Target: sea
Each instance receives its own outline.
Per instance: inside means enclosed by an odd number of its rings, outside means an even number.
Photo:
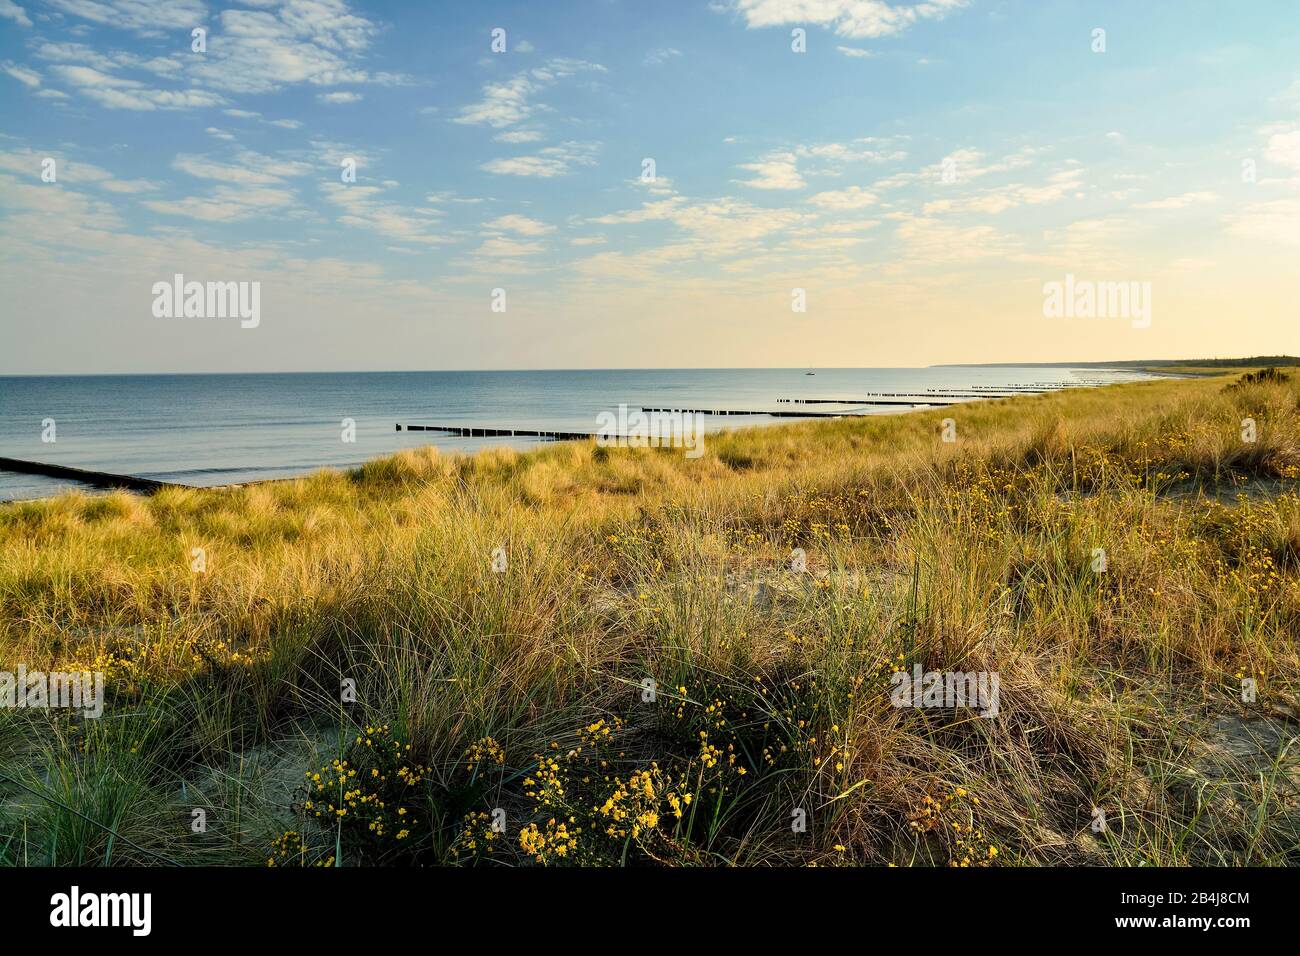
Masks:
[[[1140,372],[1091,368],[938,366],[912,369],[714,369],[370,372],[0,377],[0,456],[197,486],[214,486],[296,476],[324,468],[345,469],[401,449],[431,444],[450,452],[504,446],[526,449],[549,439],[518,436],[474,437],[395,428],[411,424],[595,433],[601,412],[617,414],[619,406],[760,412],[754,415],[704,415],[705,431],[791,422],[769,412],[832,412],[888,414],[912,410],[910,404],[872,405],[864,400],[904,402],[913,397],[1097,385],[1146,377]],[[81,485],[70,480],[0,470],[0,501],[42,497]],[[797,404],[815,398],[824,404]]]

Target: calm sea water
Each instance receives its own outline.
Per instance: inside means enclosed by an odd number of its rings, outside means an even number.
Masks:
[[[1091,369],[946,367],[914,369],[824,369],[809,377],[803,369],[621,370],[0,377],[0,456],[205,486],[291,476],[326,467],[348,467],[405,447],[433,444],[446,450],[471,450],[492,446],[531,447],[538,439],[466,438],[426,432],[395,432],[396,422],[596,432],[598,412],[617,411],[617,405],[790,411],[775,400],[783,398],[863,398],[868,392],[964,389],[971,386],[1128,380],[1142,374]],[[60,480],[0,471],[0,500],[45,496],[69,485]],[[706,428],[733,428],[791,420],[749,416],[708,418]],[[341,441],[344,418],[356,421],[356,442]],[[55,442],[42,442],[43,420],[55,420]],[[855,408],[882,415],[903,410],[895,407]]]

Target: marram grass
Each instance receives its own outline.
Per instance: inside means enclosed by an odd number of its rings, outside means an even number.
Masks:
[[[600,449],[584,442],[454,457],[414,450],[343,472],[236,489],[62,497],[0,507],[0,669],[103,670],[109,688],[103,717],[0,708],[0,862],[7,865],[209,863],[259,865],[1258,865],[1300,860],[1297,700],[1300,696],[1300,386],[1293,375],[1147,382],[973,404],[932,412],[740,430],[711,438],[698,461],[671,450]],[[1000,712],[892,706],[891,674],[914,668],[999,674]],[[941,418],[957,419],[957,442],[941,441]],[[1256,701],[1243,703],[1242,679],[1256,680]],[[203,549],[206,571],[190,570],[194,548]],[[1255,442],[1241,440],[1245,418],[1256,422]]]

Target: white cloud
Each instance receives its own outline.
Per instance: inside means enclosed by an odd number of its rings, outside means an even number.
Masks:
[[[631,186],[657,196],[672,196],[676,190],[670,177],[656,175],[654,179],[646,180],[636,177],[627,181]]]
[[[9,19],[24,27],[32,27],[32,22],[25,12],[24,9],[11,0],[0,0],[0,18]]]
[[[866,241],[866,237],[854,236],[821,236],[813,238],[792,240],[789,245],[794,248],[812,251],[818,251],[840,249],[858,245]]]
[[[249,154],[250,161],[236,164],[224,163],[191,154],[178,154],[172,163],[172,167],[193,177],[249,185],[270,185],[283,182],[285,174],[274,167],[274,161],[267,160],[254,154]]]
[[[192,177],[221,183],[205,195],[171,199],[150,199],[141,204],[161,214],[214,222],[238,221],[269,213],[283,218],[286,214],[301,215],[297,195],[286,183],[287,179],[306,175],[315,168],[310,164],[296,159],[267,156],[248,149],[235,151],[233,161],[222,161],[191,154],[177,154],[172,163],[173,168]],[[118,191],[135,192],[152,190],[153,184],[132,180],[129,186]]]
[[[1198,191],[1136,204],[1134,208],[1145,210],[1172,210],[1185,208],[1195,204],[1215,201],[1219,198],[1215,193],[1206,191]]]
[[[939,213],[973,213],[998,214],[1013,208],[1028,205],[1037,205],[1058,201],[1072,194],[1077,194],[1081,188],[1085,170],[1079,167],[1070,167],[1051,174],[1044,184],[1035,186],[1013,183],[984,190],[971,195],[958,198],[947,198],[926,203],[922,210],[925,215],[933,215]]]
[[[158,189],[160,185],[148,180],[138,179],[134,180],[113,180],[102,183],[102,188],[111,192],[128,195],[154,191]]]
[[[20,179],[0,174],[0,206],[17,212],[0,220],[0,227],[14,242],[7,251],[6,260],[32,244],[41,244],[47,237],[55,248],[75,247],[123,224],[110,204],[90,197],[72,188],[51,189],[40,182],[38,176]],[[0,154],[0,168],[9,168],[13,154]]]
[[[543,138],[543,134],[539,131],[533,130],[509,130],[498,134],[493,137],[494,140],[509,143],[526,143],[539,141]]]
[[[839,211],[865,208],[874,204],[878,201],[878,197],[871,191],[858,186],[850,186],[843,190],[820,192],[809,198],[809,202],[824,209]]]
[[[362,94],[350,91],[337,91],[317,95],[317,100],[322,103],[327,104],[343,104],[359,102],[364,98]]]
[[[906,153],[897,148],[895,141],[866,137],[846,143],[835,142],[812,145],[804,145],[768,152],[753,163],[742,164],[738,167],[756,174],[751,180],[736,181],[742,185],[766,190],[794,190],[804,188],[806,183],[799,165],[802,161],[809,161],[808,175],[839,175],[841,166],[851,163],[896,161],[906,157]]]
[[[645,58],[644,63],[650,66],[661,65],[671,59],[682,57],[683,55],[681,51],[675,48],[666,48],[658,48],[650,51]]]
[[[442,229],[439,221],[444,213],[432,206],[410,207],[382,198],[386,187],[331,182],[324,187],[326,200],[342,209],[338,222],[372,231],[389,239],[420,245],[435,245],[454,241]]]
[[[47,0],[48,4],[63,12],[78,16],[96,23],[151,36],[159,36],[170,31],[188,30],[207,21],[207,8],[201,0]]]
[[[835,48],[841,54],[851,58],[869,58],[874,56],[874,53],[870,50],[854,47],[843,46],[841,45]]]
[[[532,155],[490,160],[480,168],[495,174],[528,177],[551,178],[567,174],[575,166],[589,166],[595,163],[594,155],[599,144],[575,142],[567,142],[561,145],[545,148]]]
[[[638,209],[599,216],[590,221],[604,225],[619,225],[669,221],[687,234],[688,240],[659,248],[647,262],[665,264],[691,258],[728,256],[750,249],[769,237],[811,221],[809,215],[794,210],[761,208],[745,201],[730,198],[693,202],[678,195],[667,199],[645,203]],[[609,264],[617,258],[620,263],[624,257],[619,253],[601,253],[601,262]]]
[[[52,69],[85,96],[110,109],[122,109],[142,111],[183,109],[221,105],[224,101],[219,95],[195,88],[173,91],[149,87],[139,82],[110,75],[90,67],[65,65],[59,65]]]
[[[481,101],[462,108],[461,114],[453,122],[473,125],[486,124],[496,128],[501,128],[526,119],[532,114],[533,109],[528,103],[528,97],[539,88],[527,73],[522,73],[508,80],[489,84],[483,88]]]
[[[644,203],[638,209],[606,214],[593,218],[593,222],[609,225],[636,224],[646,222],[672,219],[683,207],[684,200],[680,197]]]
[[[795,190],[803,188],[806,184],[797,168],[797,156],[792,152],[777,152],[768,154],[756,163],[742,164],[738,167],[754,173],[755,177],[740,184],[753,188],[771,190]]]
[[[59,183],[84,184],[101,184],[114,178],[109,171],[95,165],[78,160],[71,160],[61,153],[46,153],[23,148],[0,153],[0,168],[39,181],[43,170],[42,163],[45,158],[53,158]]]
[[[118,51],[101,52],[85,44],[74,42],[45,42],[36,48],[35,55],[44,60],[90,67],[105,72],[111,72],[118,69],[135,67],[140,61],[138,57]]]
[[[259,10],[227,9],[218,14],[218,26],[209,31],[208,51],[192,69],[192,76],[209,86],[226,92],[260,94],[299,84],[326,86],[369,83],[395,85],[407,82],[406,76],[386,72],[372,73],[358,65],[380,28],[376,24],[351,10],[346,0],[287,0],[275,5],[258,0]]]
[[[853,38],[881,37],[898,34],[921,19],[940,19],[950,12],[967,5],[968,0],[930,0],[910,5],[890,3],[885,0],[733,0],[733,7],[744,16],[748,29],[807,23],[833,28],[837,35]]]
[[[904,245],[910,257],[928,264],[962,263],[990,257],[1003,257],[1012,253],[1017,247],[1015,240],[987,225],[961,226],[926,217],[901,216],[895,235]]]
[[[14,307],[29,310],[41,303],[62,315],[97,314],[106,320],[68,328],[57,337],[78,344],[81,354],[112,364],[110,353],[134,321],[147,323],[149,282],[176,271],[215,278],[256,277],[279,305],[276,314],[309,316],[313,330],[320,315],[326,325],[341,318],[335,309],[346,309],[350,320],[363,321],[395,311],[423,315],[452,314],[464,302],[438,291],[427,281],[387,276],[379,264],[350,255],[307,257],[302,242],[261,240],[245,234],[230,245],[202,241],[190,218],[236,220],[255,197],[233,193],[222,198],[244,209],[175,204],[162,215],[184,216],[134,235],[115,213],[113,207],[67,184],[54,188],[31,178],[0,174],[0,241],[5,251],[0,258],[0,287],[15,294]],[[186,355],[220,346],[217,331],[158,327],[156,322],[138,330],[164,352],[169,336]],[[24,356],[6,351],[6,346],[22,344],[13,334],[0,348],[15,371],[30,370],[39,353]],[[278,331],[294,354],[301,354],[303,337],[297,321],[279,323]],[[317,367],[326,357],[314,357],[301,368]],[[256,202],[277,202],[279,198],[262,194]],[[273,322],[267,324],[268,334],[277,335]],[[376,364],[386,360],[377,353]]]
[[[0,153],[0,170],[7,170],[34,181],[39,179],[42,171],[41,162],[49,155],[56,160],[56,169],[59,183],[72,186],[89,185],[117,194],[136,194],[156,190],[159,185],[147,180],[116,180],[110,171],[80,160],[70,160],[61,153],[43,154],[27,148]]]
[[[1300,129],[1294,129],[1284,125],[1277,125],[1265,129],[1270,135],[1264,154],[1267,161],[1292,169],[1300,170]]]
[[[605,72],[603,65],[566,58],[556,58],[537,68],[521,72],[506,80],[486,84],[482,90],[482,98],[477,102],[464,107],[453,122],[471,125],[487,125],[499,129],[525,121],[537,111],[537,107],[529,99],[561,78],[567,78],[582,72]]]
[[[208,196],[161,200],[146,200],[141,204],[158,213],[211,222],[224,222],[240,220],[264,214],[278,214],[295,203],[295,195],[287,189],[243,186],[218,186]]]
[[[345,159],[353,159],[359,167],[365,167],[371,165],[373,160],[369,153],[353,144],[333,142],[322,140],[312,140],[310,145],[318,154],[320,161],[331,168],[332,178],[336,178],[341,162]]]
[[[485,228],[501,231],[509,231],[520,235],[534,237],[544,235],[554,231],[555,227],[542,221],[516,214],[507,214],[485,223]]]
[[[967,147],[952,151],[938,163],[931,166],[926,170],[932,177],[944,182],[944,173],[950,169],[954,176],[954,182],[961,182],[981,178],[988,175],[1025,168],[1033,164],[1035,156],[1043,150],[1028,148],[1007,156],[996,162],[986,162],[984,152],[973,148]]]
[[[841,220],[829,222],[820,222],[807,232],[821,234],[839,234],[866,231],[880,226],[880,220]]]
[[[543,251],[544,246],[541,242],[525,241],[499,237],[494,237],[485,240],[478,248],[474,250],[474,255],[505,258],[534,255]]]
[[[1270,245],[1300,246],[1300,199],[1284,199],[1248,205],[1241,212],[1225,217],[1226,232],[1235,237],[1257,241]]]
[[[34,89],[39,88],[41,84],[40,74],[35,71],[6,60],[0,67],[3,71],[29,88]]]
[[[1057,263],[1075,271],[1085,268],[1112,269],[1132,267],[1130,245],[1135,235],[1135,223],[1132,218],[1111,217],[1102,218],[1087,218],[1073,221],[1063,228],[1048,228],[1041,235],[1045,243],[1032,258],[1036,261]]]
[[[260,112],[241,109],[224,109],[223,114],[239,119],[256,119],[265,125],[294,130],[301,128],[303,124],[300,120],[286,119],[279,119],[269,120],[264,118]]]

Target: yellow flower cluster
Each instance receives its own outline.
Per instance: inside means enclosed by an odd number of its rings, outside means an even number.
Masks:
[[[389,839],[398,842],[408,840],[419,820],[414,811],[423,798],[419,789],[428,777],[428,767],[410,760],[411,745],[394,738],[389,725],[368,725],[355,738],[350,759],[335,758],[315,771],[306,772],[307,795],[302,804],[302,811],[325,826],[343,828],[350,834],[361,835],[375,841]]]
[[[613,735],[624,727],[623,719],[616,716],[608,720],[602,718],[584,727],[578,729],[577,735],[581,744],[597,747],[609,744],[613,739]]]
[[[546,863],[565,858],[577,850],[580,827],[569,830],[569,825],[575,821],[571,816],[568,822],[557,822],[555,818],[548,819],[544,829],[539,828],[536,823],[529,823],[520,833],[519,842],[522,849],[538,863]]]
[[[487,736],[476,741],[465,751],[466,767],[472,773],[485,763],[493,763],[497,765],[503,765],[505,760],[505,752],[493,737]]]
[[[909,826],[917,834],[942,833],[951,840],[950,867],[990,867],[999,854],[999,848],[989,841],[975,821],[976,813],[981,804],[979,798],[969,793],[966,788],[958,786],[940,800],[926,794],[920,806],[908,814]]]
[[[491,816],[486,812],[479,811],[467,814],[462,821],[460,832],[451,847],[451,853],[454,859],[471,858],[481,853],[491,856],[495,850],[503,841],[502,833],[494,828]]]
[[[597,811],[600,817],[605,819],[605,835],[615,839],[630,837],[635,840],[656,829],[660,823],[660,809],[665,803],[674,818],[681,821],[685,808],[690,806],[693,798],[690,792],[680,793],[673,787],[673,778],[661,771],[657,763],[652,763],[648,769],[634,772],[625,781],[617,777],[611,781],[612,789]]]
[[[267,867],[306,867],[309,853],[301,834],[296,831],[287,831],[272,842],[271,856],[267,860]],[[313,861],[311,865],[315,867],[334,867],[335,857],[330,855]]]
[[[561,765],[554,757],[535,755],[538,762],[533,774],[524,778],[525,794],[542,806],[562,806],[566,794]]]

